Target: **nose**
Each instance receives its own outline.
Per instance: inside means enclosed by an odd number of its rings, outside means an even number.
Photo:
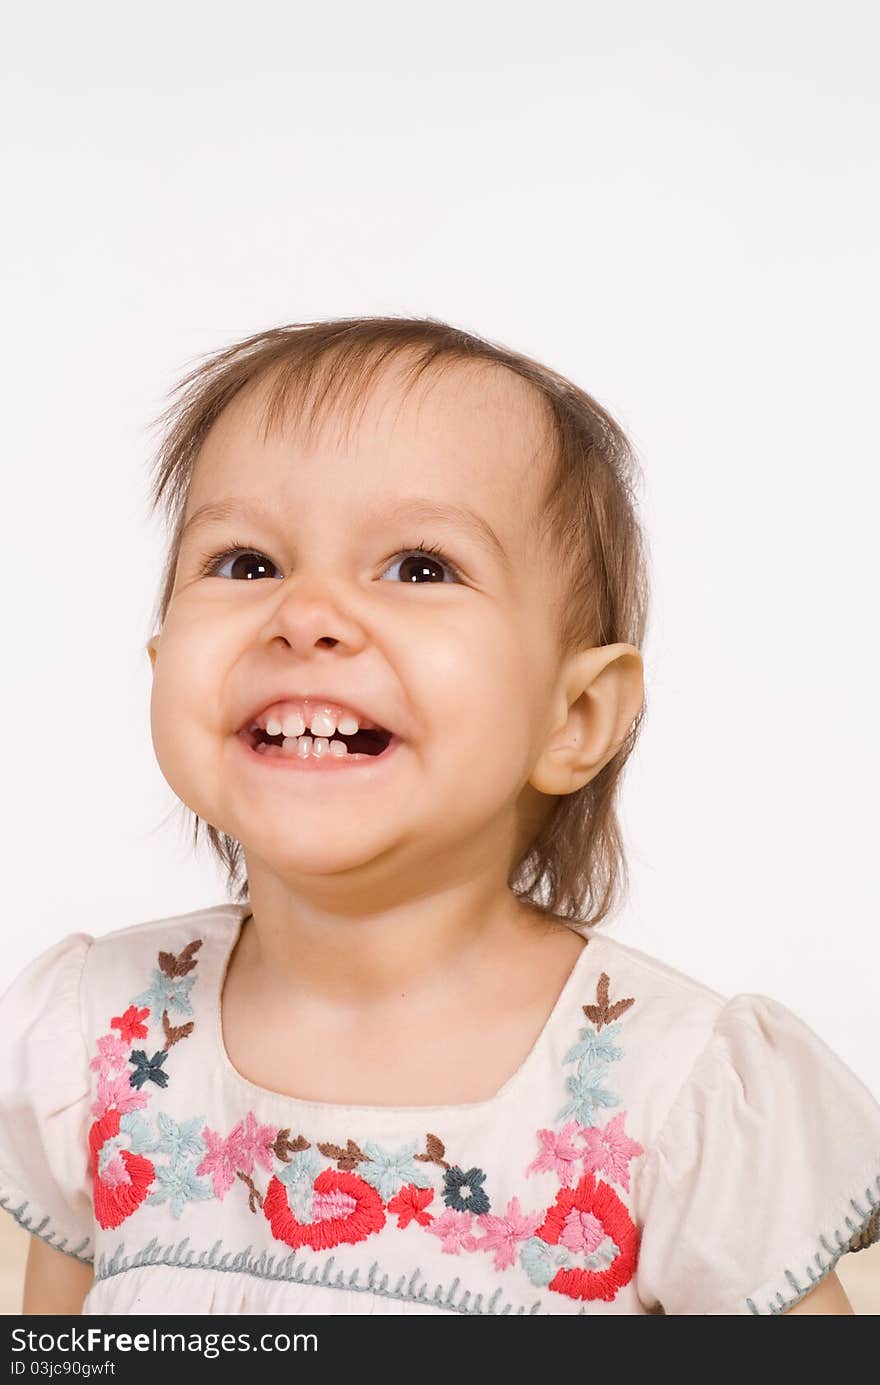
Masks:
[[[352,649],[362,648],[365,637],[360,624],[351,613],[342,597],[333,593],[331,584],[299,576],[282,582],[262,631],[262,638],[268,643],[275,639],[283,640],[299,651],[315,647],[333,647],[341,643]]]

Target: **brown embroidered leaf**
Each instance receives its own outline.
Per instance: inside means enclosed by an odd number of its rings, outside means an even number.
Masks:
[[[255,1214],[258,1206],[262,1209],[264,1201],[263,1197],[250,1177],[246,1176],[242,1171],[237,1171],[236,1176],[243,1181],[249,1190],[248,1202],[250,1211]]]
[[[608,1009],[608,1018],[609,1022],[617,1018],[627,1010],[635,1002],[634,998],[626,998],[617,1002]]]
[[[194,1021],[190,1021],[179,1027],[172,1026],[169,1020],[167,1011],[163,1013],[162,1021],[166,1042],[165,1046],[167,1050],[177,1042],[191,1034],[194,1028]]]
[[[319,1142],[317,1147],[325,1156],[336,1160],[339,1168],[345,1171],[351,1171],[361,1162],[366,1161],[366,1157],[355,1142],[349,1138],[347,1142],[347,1146],[344,1150],[337,1145],[327,1142]]]
[[[415,1155],[415,1159],[425,1162],[434,1162],[444,1168],[450,1167],[444,1158],[445,1152],[445,1147],[442,1141],[435,1134],[427,1133],[426,1138],[426,1152]]]
[[[185,946],[178,955],[160,950],[158,957],[159,967],[165,974],[171,977],[177,977],[186,975],[197,965],[197,961],[192,956],[202,945],[203,939],[196,939]]]
[[[585,1014],[600,1030],[606,1024],[617,1018],[627,1010],[635,1002],[635,998],[627,998],[619,1001],[609,1007],[609,975],[602,971],[597,986],[597,1005],[587,1005],[581,1006]]]
[[[310,1148],[310,1142],[303,1136],[298,1136],[294,1141],[290,1142],[290,1128],[285,1128],[278,1131],[275,1141],[272,1147],[276,1157],[285,1163],[289,1162],[289,1154]]]

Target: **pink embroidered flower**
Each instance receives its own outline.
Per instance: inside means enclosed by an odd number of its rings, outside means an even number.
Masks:
[[[477,1244],[470,1232],[473,1217],[471,1213],[461,1212],[450,1208],[426,1228],[430,1234],[434,1234],[441,1238],[442,1252],[458,1255],[462,1248],[469,1250],[475,1249]]]
[[[135,1005],[130,1005],[122,1016],[111,1017],[111,1027],[119,1029],[122,1040],[130,1045],[134,1038],[141,1039],[147,1036],[147,1028],[142,1022],[150,1013],[149,1008],[139,1009]]]
[[[196,1168],[196,1175],[207,1175],[211,1177],[215,1196],[222,1199],[229,1190],[235,1179],[239,1151],[235,1131],[226,1140],[206,1125],[201,1134],[208,1151]]]
[[[272,1156],[272,1149],[276,1136],[276,1130],[271,1126],[258,1124],[252,1112],[248,1112],[244,1120],[235,1127],[229,1137],[230,1148],[237,1150],[237,1161],[236,1168],[249,1175],[253,1172],[255,1161],[267,1170],[271,1172],[273,1167]]]
[[[434,1198],[434,1189],[418,1187],[412,1184],[406,1184],[387,1204],[387,1210],[398,1217],[398,1227],[403,1230],[414,1218],[419,1225],[428,1226],[432,1221],[434,1216],[424,1210]]]
[[[211,1176],[215,1195],[222,1199],[232,1186],[238,1171],[251,1176],[256,1162],[271,1173],[273,1166],[273,1146],[277,1131],[271,1126],[258,1124],[252,1113],[248,1112],[244,1120],[238,1123],[225,1139],[206,1126],[202,1132],[207,1151],[196,1170],[196,1174]]]
[[[608,1121],[604,1129],[593,1127],[580,1127],[580,1134],[585,1146],[584,1169],[604,1171],[611,1179],[620,1183],[625,1191],[629,1192],[629,1160],[645,1152],[643,1146],[626,1135],[623,1128],[627,1113],[622,1111]]]
[[[131,1179],[126,1169],[120,1152],[104,1166],[101,1175],[103,1182],[110,1188],[114,1189],[122,1185],[131,1183]]]
[[[357,1208],[358,1204],[354,1197],[338,1188],[335,1188],[323,1193],[315,1192],[313,1198],[312,1221],[329,1220],[343,1220],[350,1217]]]
[[[499,1270],[514,1265],[516,1258],[516,1243],[533,1236],[546,1217],[543,1211],[533,1214],[522,1214],[518,1197],[514,1197],[508,1202],[507,1215],[503,1217],[488,1213],[479,1218],[478,1229],[485,1233],[482,1240],[475,1241],[473,1237],[467,1238],[474,1243],[466,1248],[494,1251],[494,1267]]]
[[[551,1129],[541,1129],[536,1133],[542,1147],[540,1152],[525,1171],[527,1176],[534,1172],[548,1171],[556,1174],[563,1186],[568,1187],[574,1183],[578,1172],[576,1166],[581,1157],[581,1151],[574,1142],[574,1134],[581,1128],[576,1120],[571,1120],[558,1132]]]
[[[129,1046],[120,1035],[109,1033],[100,1037],[97,1042],[98,1054],[89,1064],[90,1069],[98,1072],[100,1076],[105,1077],[111,1072],[124,1068],[128,1060]]]
[[[584,1212],[575,1207],[565,1217],[559,1236],[559,1242],[573,1252],[578,1252],[588,1255],[597,1250],[605,1235],[601,1222],[591,1211]]]
[[[148,1095],[131,1087],[128,1074],[124,1072],[114,1079],[105,1074],[99,1075],[97,1097],[91,1108],[91,1114],[100,1118],[110,1109],[115,1109],[121,1114],[143,1108],[148,1104]]]

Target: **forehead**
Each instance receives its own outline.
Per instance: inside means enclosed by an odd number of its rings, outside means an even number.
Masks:
[[[364,393],[332,379],[321,409],[313,410],[316,387],[304,397],[295,389],[291,402],[280,397],[276,374],[243,389],[216,419],[198,452],[187,499],[186,516],[205,503],[229,497],[264,499],[269,496],[292,515],[312,516],[311,504],[324,507],[331,487],[334,508],[355,516],[415,496],[442,504],[461,503],[482,514],[508,548],[520,548],[534,538],[540,498],[547,481],[551,452],[547,419],[536,391],[511,371],[475,362],[431,367],[415,383],[405,374],[406,361],[386,363]]]

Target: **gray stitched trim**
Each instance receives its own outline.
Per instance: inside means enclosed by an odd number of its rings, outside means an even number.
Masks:
[[[38,1224],[34,1226],[34,1217],[37,1213],[26,1216],[24,1211],[29,1205],[26,1199],[17,1207],[13,1207],[8,1196],[3,1194],[0,1198],[0,1207],[10,1213],[22,1228],[55,1248],[87,1265],[94,1264],[94,1254],[83,1254],[91,1239],[89,1235],[75,1247],[67,1247],[68,1236],[57,1240],[58,1233],[47,1228],[50,1218],[46,1214]]]
[[[793,1297],[786,1299],[780,1291],[776,1293],[776,1303],[768,1299],[768,1307],[764,1314],[751,1297],[745,1299],[753,1315],[769,1315],[784,1313],[800,1301],[830,1274],[841,1257],[851,1249],[850,1241],[864,1230],[880,1204],[870,1185],[865,1190],[865,1199],[869,1205],[867,1210],[861,1207],[854,1198],[850,1198],[850,1205],[860,1220],[855,1224],[848,1214],[844,1219],[849,1234],[845,1234],[838,1228],[832,1234],[837,1244],[836,1248],[830,1245],[824,1234],[819,1235],[819,1248],[814,1256],[815,1270],[812,1263],[807,1264],[801,1277],[810,1281],[803,1286],[788,1267],[783,1272],[790,1287],[795,1291]],[[880,1174],[873,1185],[880,1195]],[[822,1249],[829,1256],[827,1264],[823,1260]]]
[[[216,1241],[210,1251],[185,1250],[189,1240],[187,1236],[175,1245],[160,1246],[154,1238],[140,1251],[130,1256],[123,1255],[124,1245],[120,1244],[110,1261],[103,1253],[99,1258],[95,1273],[95,1285],[105,1280],[139,1267],[159,1264],[188,1269],[207,1269],[246,1274],[261,1280],[303,1283],[426,1304],[443,1310],[466,1315],[533,1315],[542,1313],[540,1301],[536,1301],[528,1311],[523,1306],[515,1310],[510,1302],[499,1308],[498,1303],[502,1290],[499,1285],[483,1307],[484,1295],[465,1290],[456,1297],[460,1281],[457,1276],[447,1290],[438,1285],[429,1297],[426,1281],[417,1291],[416,1282],[422,1275],[418,1268],[409,1275],[401,1274],[394,1288],[389,1288],[389,1276],[386,1272],[377,1283],[379,1264],[373,1261],[365,1283],[358,1283],[360,1269],[354,1269],[347,1277],[341,1269],[331,1281],[330,1272],[335,1256],[331,1255],[322,1267],[312,1264],[310,1273],[305,1274],[309,1261],[292,1253],[277,1260],[264,1251],[256,1258],[250,1246],[234,1254],[230,1250],[217,1258],[223,1241]]]

